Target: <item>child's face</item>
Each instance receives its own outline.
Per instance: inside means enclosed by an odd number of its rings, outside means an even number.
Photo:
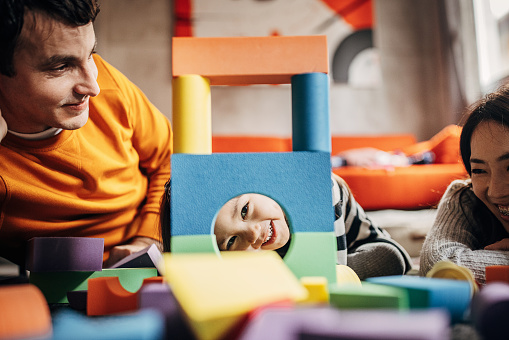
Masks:
[[[275,201],[266,196],[258,194],[248,193],[236,197],[227,202],[220,210],[217,216],[214,232],[216,237],[219,250],[248,250],[252,251],[265,250],[275,250],[280,248],[286,244],[290,238],[290,231],[282,209]]]

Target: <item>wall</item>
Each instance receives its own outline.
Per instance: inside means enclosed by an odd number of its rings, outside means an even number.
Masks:
[[[330,89],[331,123],[331,134],[376,134],[406,132],[414,133],[420,141],[429,138],[447,124],[457,122],[462,106],[453,100],[452,76],[448,61],[450,56],[446,45],[447,41],[440,15],[443,8],[440,4],[441,0],[377,0],[375,4],[376,26],[376,44],[379,51],[383,82],[383,86],[361,87],[332,84]],[[171,118],[171,56],[172,2],[168,0],[101,0],[101,12],[96,22],[99,54],[122,71],[142,89],[152,101],[167,117]],[[291,136],[291,126],[290,87],[285,85],[273,86],[231,87],[212,87],[212,128],[214,134],[250,134]]]

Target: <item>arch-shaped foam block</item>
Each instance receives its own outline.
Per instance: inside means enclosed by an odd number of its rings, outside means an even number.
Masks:
[[[118,277],[100,277],[98,278],[93,278],[88,280],[87,307],[87,315],[91,316],[115,314],[120,313],[134,311],[138,308],[138,298],[137,293],[132,293],[123,288]]]

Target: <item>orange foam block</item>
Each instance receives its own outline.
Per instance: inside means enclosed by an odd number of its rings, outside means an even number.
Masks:
[[[200,75],[209,79],[211,85],[240,85],[263,84],[290,84],[292,75],[314,72],[328,73],[328,57],[326,36],[316,35],[318,36],[282,36],[260,37],[174,37],[172,41],[172,71],[174,77],[191,74]]]
[[[502,282],[509,283],[509,266],[507,265],[494,265],[490,266],[486,266],[485,270],[486,274],[486,283],[498,282]]]
[[[0,339],[35,339],[50,338],[52,334],[52,325],[50,312],[46,301],[41,291],[35,286],[31,284],[24,284],[22,285],[16,285],[0,287]]]
[[[118,277],[100,277],[96,278],[88,279],[87,310],[87,315],[92,316],[107,315],[133,311],[138,310],[138,299],[137,292],[133,293],[126,290],[121,284]]]

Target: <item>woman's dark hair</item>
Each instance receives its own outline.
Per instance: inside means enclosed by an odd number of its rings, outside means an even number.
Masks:
[[[99,6],[96,0],[0,0],[0,73],[7,76],[14,76],[15,72],[13,64],[13,58],[15,50],[20,44],[20,36],[24,22],[25,15],[28,11],[42,13],[56,20],[71,25],[82,26],[94,21],[99,11]]]
[[[500,124],[509,128],[509,86],[505,86],[500,88],[496,91],[487,95],[482,99],[472,105],[467,111],[465,117],[467,117],[463,126],[460,138],[460,150],[463,163],[467,171],[471,176],[470,156],[471,158],[471,138],[474,131],[481,122],[492,121]]]

